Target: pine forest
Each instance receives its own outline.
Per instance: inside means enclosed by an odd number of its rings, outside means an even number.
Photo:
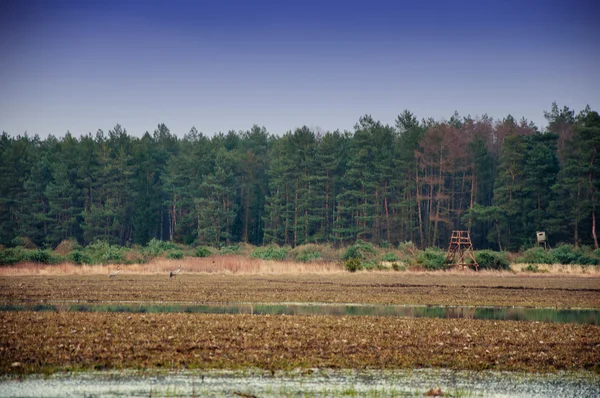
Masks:
[[[579,112],[553,104],[545,114],[547,125],[542,132],[528,120],[462,117],[457,113],[445,120],[419,119],[408,110],[401,113],[393,125],[385,125],[368,115],[361,117],[351,131],[314,131],[305,126],[283,134],[254,125],[250,130],[206,135],[193,128],[181,138],[164,125],[138,138],[119,125],[107,132],[100,130],[77,138],[68,133],[62,138],[3,134],[0,138],[0,244],[10,248],[26,237],[40,247],[53,248],[65,239],[74,239],[84,246],[99,240],[120,246],[144,245],[153,239],[191,245],[223,246],[243,242],[258,246],[270,244],[293,247],[309,243],[345,246],[360,240],[379,245],[412,242],[419,247],[447,247],[452,230],[470,230],[475,249],[515,251],[534,246],[536,231],[546,231],[552,244],[565,243],[598,247],[597,226],[600,209],[600,115],[588,107]]]

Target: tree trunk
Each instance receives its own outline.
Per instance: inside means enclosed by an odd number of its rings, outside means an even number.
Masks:
[[[594,245],[595,249],[598,249],[599,248],[598,241],[596,233],[596,224],[595,209],[595,205],[593,205],[592,214],[592,234],[594,241]]]
[[[309,221],[308,212],[310,193],[310,183],[308,183],[308,189],[306,202],[305,211],[305,233],[304,244],[310,243],[309,242]]]
[[[472,210],[474,203],[475,194],[476,188],[476,180],[474,171],[472,172],[471,181],[471,189],[470,202],[469,209]],[[468,226],[468,230],[470,231],[472,224],[472,211],[470,211],[469,214]]]
[[[371,236],[374,241],[378,244],[379,244],[379,239],[381,235],[381,232],[379,226],[379,185],[375,190],[375,225],[374,225],[372,230],[373,232]]]
[[[248,192],[245,192],[244,187],[242,187],[241,190],[242,196],[244,199],[244,226],[242,236],[242,241],[246,243],[248,243],[249,220],[249,210],[250,204],[249,206]]]
[[[293,243],[292,247],[296,247],[297,245],[297,231],[298,211],[298,180],[297,178],[296,183],[295,201],[294,206],[294,224],[293,239]]]
[[[285,208],[284,239],[284,245],[288,245],[289,225],[289,213],[288,209],[289,203],[289,192],[288,185],[286,182],[286,195]]]
[[[325,233],[326,241],[329,242],[330,240],[330,233],[329,212],[329,171],[326,172],[325,194]]]
[[[499,222],[497,221],[495,221],[495,223],[497,231],[497,239],[500,252],[501,251],[503,250],[502,247],[501,243],[500,234]]]
[[[420,241],[419,243],[422,248],[424,243],[423,236],[422,213],[421,205],[420,201],[419,180],[418,166],[417,168],[416,166],[416,195],[415,193],[416,198],[418,214],[419,234]]]
[[[432,237],[431,244],[435,245],[437,240],[440,212],[441,203],[443,199],[444,181],[442,174],[442,166],[443,160],[442,149],[440,148],[439,168],[438,181],[438,192],[440,197],[437,201],[436,206],[436,213],[435,217],[433,233]],[[433,188],[432,190],[432,199],[433,197]]]
[[[575,213],[574,232],[574,242],[575,248],[578,248],[579,243],[578,232],[578,220],[580,215],[579,210],[580,212],[580,187],[578,182],[577,196],[576,203],[575,202],[576,209]]]
[[[390,222],[389,211],[388,200],[386,196],[384,199],[384,203],[386,218],[386,238],[388,243],[391,242],[390,233],[391,228],[390,226]]]

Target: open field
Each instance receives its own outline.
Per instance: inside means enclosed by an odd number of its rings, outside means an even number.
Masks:
[[[310,370],[316,368],[343,369],[402,369],[435,368],[455,370],[476,370],[546,372],[558,370],[576,371],[587,370],[600,375],[600,326],[536,322],[329,315],[277,315],[164,313],[160,314],[89,312],[0,312],[0,374],[15,375],[73,370],[140,370],[223,369]],[[108,279],[108,267],[95,267],[102,273],[13,275],[0,277],[0,304],[41,303],[65,300],[85,302],[137,301],[149,303],[260,303],[300,302],[441,305],[524,306],[570,308],[600,308],[600,278],[588,275],[572,275],[458,271],[440,272],[402,272],[382,271],[351,273],[334,269],[317,272],[231,273],[184,272],[176,278],[169,278],[167,271],[176,267],[169,263],[153,274],[128,266],[114,279]]]
[[[234,369],[255,367],[272,370],[302,368],[375,368],[379,369],[441,367],[452,369],[472,369],[515,370],[541,372],[557,370],[583,370],[600,371],[600,327],[594,326],[552,324],[531,322],[459,320],[455,319],[409,319],[381,317],[282,316],[167,314],[71,313],[0,312],[0,373],[13,374],[62,370],[129,368],[137,369],[228,368]]]
[[[246,275],[202,274],[182,274],[175,279],[170,279],[167,274],[144,275],[123,273],[111,281],[106,275],[22,276],[0,277],[0,303],[34,302],[60,300],[105,301],[143,301],[217,303],[242,302],[298,302],[451,305],[528,306],[566,308],[600,308],[600,278],[576,276],[555,276],[544,274],[527,275],[500,273],[449,272],[421,273],[374,272],[353,274],[345,272],[326,274]]]

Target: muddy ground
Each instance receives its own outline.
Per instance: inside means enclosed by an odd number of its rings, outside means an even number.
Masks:
[[[182,274],[175,279],[164,275],[119,274],[113,281],[104,275],[26,276],[0,277],[0,303],[36,302],[58,300],[106,301],[146,301],[216,303],[237,302],[299,302],[450,305],[525,306],[564,308],[600,308],[600,278],[576,276],[529,276],[498,274],[456,274],[434,273],[387,273],[346,273],[319,275],[230,275]]]
[[[258,368],[275,370],[303,368],[343,368],[364,369],[439,368],[471,370],[489,369],[540,372],[559,370],[581,370],[600,371],[600,326],[507,321],[485,321],[462,319],[411,319],[388,317],[289,316],[166,314],[0,312],[0,374],[12,374],[50,372],[60,370],[107,369],[169,369]]]

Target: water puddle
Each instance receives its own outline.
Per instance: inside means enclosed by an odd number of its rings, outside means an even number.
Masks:
[[[359,396],[375,397],[388,396],[422,396],[431,389],[439,389],[447,396],[523,397],[540,396],[565,397],[596,397],[600,395],[600,376],[584,372],[560,372],[552,374],[535,374],[485,371],[477,372],[428,369],[397,371],[364,371],[312,369],[308,370],[274,374],[258,371],[207,371],[154,374],[143,374],[132,372],[89,372],[69,374],[58,374],[48,377],[32,376],[19,380],[12,378],[0,378],[0,397],[123,397],[182,396],[245,397],[316,396],[320,397]]]
[[[319,315],[342,316],[388,316],[418,318],[465,318],[470,319],[532,321],[558,323],[570,323],[594,325],[600,325],[600,310],[592,309],[563,309],[508,307],[427,306],[393,305],[331,304],[298,303],[290,304],[261,304],[245,303],[221,304],[133,303],[56,303],[34,304],[8,304],[0,305],[0,311],[52,311],[97,312],[154,313],[188,313],[211,314],[244,314],[267,315]]]

